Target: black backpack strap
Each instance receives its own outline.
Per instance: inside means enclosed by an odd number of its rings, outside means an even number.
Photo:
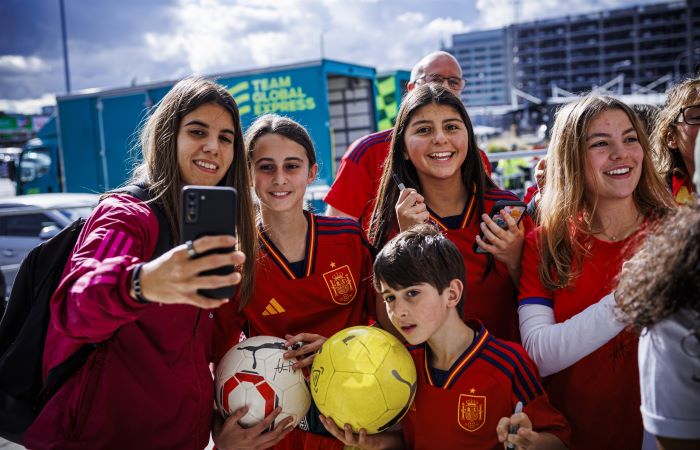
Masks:
[[[82,346],[65,360],[60,364],[49,370],[41,390],[36,398],[35,405],[36,411],[40,411],[51,398],[66,381],[84,365],[88,358],[102,343],[91,343]]]

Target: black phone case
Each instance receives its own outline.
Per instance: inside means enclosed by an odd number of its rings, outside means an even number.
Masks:
[[[527,204],[521,201],[498,200],[493,206],[489,214],[492,219],[506,206],[513,206],[522,207],[523,211],[516,221],[516,226],[519,224],[526,212],[527,208]],[[478,254],[485,254],[489,253],[480,248],[476,242],[475,242],[473,246],[473,251]],[[483,232],[480,232],[479,236],[484,240]],[[497,221],[501,227],[505,229],[504,225]]]
[[[203,236],[212,235],[236,235],[237,199],[237,193],[235,189],[230,187],[184,186],[181,193],[181,210],[180,219],[182,243],[189,240],[193,241]],[[232,298],[235,293],[235,285],[212,289],[199,289],[198,293],[209,298],[220,299]],[[200,273],[199,276],[230,274],[235,270],[234,266],[225,266]],[[200,257],[215,253],[227,253],[236,249],[230,247],[211,250],[196,256]]]

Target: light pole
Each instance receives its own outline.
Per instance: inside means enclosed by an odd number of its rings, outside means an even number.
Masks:
[[[65,76],[66,92],[71,93],[70,78],[69,70],[68,53],[66,33],[66,27],[64,7],[64,0],[59,0],[61,25],[62,35],[63,51],[64,67]]]

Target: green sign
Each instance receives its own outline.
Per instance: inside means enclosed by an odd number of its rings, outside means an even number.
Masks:
[[[32,120],[31,116],[4,116],[0,117],[0,130],[5,131],[19,131],[32,130]]]
[[[292,83],[292,76],[273,76],[271,77],[256,78],[239,82],[228,89],[239,106],[241,116],[253,112],[255,116],[267,113],[286,113],[313,110],[317,107],[314,97],[308,95],[302,86]]]

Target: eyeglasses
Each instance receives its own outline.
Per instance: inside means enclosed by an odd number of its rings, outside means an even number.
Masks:
[[[464,78],[450,77],[444,77],[438,74],[426,74],[416,79],[416,82],[420,81],[423,83],[436,83],[442,85],[447,81],[447,85],[450,89],[458,91],[462,91],[466,84],[466,80]]]
[[[683,122],[689,125],[696,125],[700,124],[700,104],[694,105],[680,108],[680,113],[683,118]]]

